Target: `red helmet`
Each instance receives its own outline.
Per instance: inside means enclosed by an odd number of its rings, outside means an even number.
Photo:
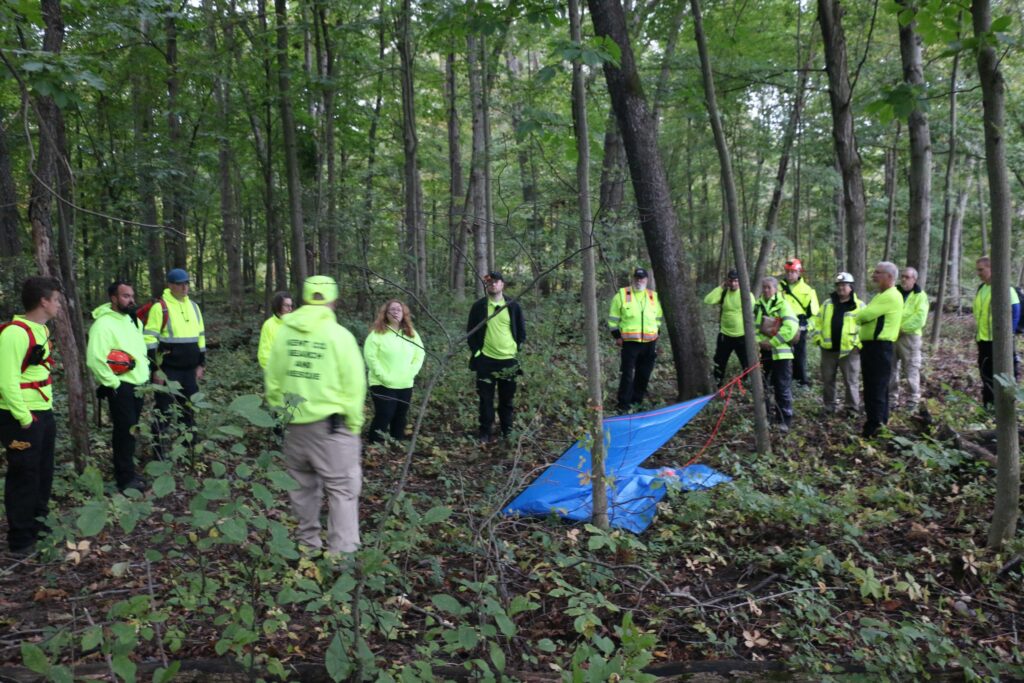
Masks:
[[[129,354],[121,350],[115,349],[110,351],[107,357],[107,363],[115,375],[121,375],[126,373],[135,368],[136,364],[135,359]]]
[[[791,258],[786,260],[783,268],[787,271],[795,271],[799,272],[803,270],[801,260],[797,258]]]

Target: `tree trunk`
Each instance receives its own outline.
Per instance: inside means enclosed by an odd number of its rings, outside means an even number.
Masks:
[[[425,229],[422,205],[423,201],[421,182],[418,164],[418,138],[416,128],[414,82],[414,66],[415,54],[410,33],[411,11],[411,0],[403,0],[398,25],[398,49],[400,60],[400,70],[404,164],[404,206],[406,277],[407,285],[421,302],[426,298],[426,274]]]
[[[923,290],[927,285],[931,220],[932,147],[927,113],[920,100],[908,116],[908,133],[910,145],[910,157],[907,264],[918,271],[918,284]],[[900,26],[899,33],[904,82],[920,93],[923,100],[925,84],[923,73],[922,40],[916,29],[916,19]],[[901,5],[907,8],[911,0],[901,0]]]
[[[168,69],[166,81],[167,91],[167,125],[168,129],[167,152],[172,172],[167,174],[163,200],[163,223],[173,229],[165,233],[165,254],[169,259],[164,266],[187,268],[187,234],[185,228],[185,201],[183,197],[184,178],[188,175],[183,163],[181,123],[178,100],[180,86],[178,74],[178,58],[176,13],[172,11],[165,15],[164,26],[166,35],[165,56]]]
[[[74,280],[73,270],[62,274],[52,249],[52,208],[58,173],[57,165],[68,163],[67,151],[59,132],[63,127],[63,116],[51,96],[35,95],[35,109],[39,118],[39,136],[38,153],[30,182],[29,215],[33,238],[36,264],[41,275],[61,278],[66,291],[67,306],[62,306],[55,320],[54,329],[59,357],[63,365],[68,394],[68,414],[74,460],[77,472],[82,472],[90,451],[87,414],[87,387],[81,353],[85,348],[84,340],[75,339],[75,328],[72,317],[80,307],[68,280]],[[45,23],[43,50],[57,55],[61,50],[64,36],[64,28],[60,0],[42,0],[42,15]]]
[[[892,146],[886,148],[884,160],[884,190],[887,200],[886,223],[886,234],[883,253],[883,260],[890,261],[893,253],[893,240],[895,231],[896,211],[896,193],[898,181],[898,152],[897,147],[900,134],[900,125],[897,121],[896,129]]]
[[[953,182],[956,168],[957,134],[957,86],[960,52],[955,52],[950,77],[949,129],[947,159],[944,183],[943,238],[939,274],[939,285],[930,340],[930,346],[933,354],[937,346],[941,333],[942,321],[945,311],[951,268],[953,208]]]
[[[3,115],[0,113],[0,258],[12,258],[21,256],[21,218],[18,211],[17,189],[12,172],[11,157],[7,141],[7,131],[3,126]]]
[[[158,224],[159,220],[156,199],[156,184],[149,156],[152,149],[150,141],[155,132],[153,112],[149,104],[149,96],[144,87],[145,82],[140,70],[134,70],[131,77],[132,101],[134,113],[134,136],[139,202],[139,215],[142,222],[152,226]],[[160,296],[164,287],[165,273],[164,244],[161,233],[157,228],[146,228],[146,236],[148,287],[145,292],[146,297],[153,298]],[[140,22],[140,34],[145,37],[149,34],[147,21],[144,17]]]
[[[488,234],[486,222],[486,183],[485,179],[486,147],[484,124],[483,76],[481,64],[481,48],[477,37],[471,33],[467,38],[468,65],[469,71],[469,92],[472,111],[472,147],[470,185],[469,190],[472,208],[472,214],[470,219],[471,231],[474,241],[474,266],[477,297],[483,295],[483,276],[490,268],[488,257],[491,250],[487,244]]]
[[[287,0],[275,0],[279,99],[289,202],[289,217],[291,228],[292,260],[291,282],[295,292],[301,292],[302,285],[308,274],[302,200],[302,190],[298,157],[296,131],[290,91],[290,72],[288,47]]]
[[[455,56],[453,52],[448,52],[445,64],[446,84],[449,176],[449,205],[448,214],[450,247],[449,251],[450,285],[457,301],[462,301],[465,295],[466,245],[466,232],[464,216],[465,193],[461,155],[460,128],[457,101],[457,81],[454,68]]]
[[[975,161],[974,166],[975,177],[977,192],[977,206],[979,222],[981,242],[981,254],[989,254],[989,234],[987,224],[987,211],[985,203],[985,196],[983,179],[981,169],[981,164]]]
[[[676,214],[653,128],[650,124],[650,115],[626,29],[625,17],[620,0],[587,0],[596,34],[613,39],[621,51],[620,66],[605,61],[604,71],[610,96],[622,136],[634,189],[640,223],[664,305],[675,365],[679,396],[684,399],[699,395],[710,389],[710,377],[698,301],[690,278],[688,262],[680,247]]]
[[[600,338],[597,297],[593,231],[589,189],[589,136],[586,105],[585,82],[580,58],[573,61],[572,84],[572,109],[577,151],[576,170],[581,252],[583,269],[582,298],[584,312],[588,389],[587,414],[589,418],[587,426],[590,436],[592,499],[592,524],[606,531],[609,527],[607,488],[605,477],[605,441],[603,437],[603,386],[601,369]],[[575,45],[581,42],[580,10],[578,0],[569,0],[570,38]]]
[[[744,322],[746,354],[752,365],[760,355],[755,336],[753,305],[750,298],[751,286],[744,252],[743,235],[729,150],[719,115],[712,70],[703,27],[701,8],[699,0],[690,0],[696,42],[700,59],[706,105],[720,162],[735,267],[739,275],[742,311]],[[754,407],[756,446],[759,454],[768,454],[771,449],[767,411],[761,372],[753,372],[750,376]],[[798,110],[801,96],[798,90],[793,110]],[[796,126],[791,116],[790,125]]]
[[[955,305],[958,313],[962,313],[963,299],[960,272],[962,256],[963,222],[966,214],[969,195],[966,189],[962,189],[958,197],[958,202],[951,226],[950,275],[950,291],[955,301]]]
[[[1011,233],[1012,211],[1006,155],[1005,98],[1005,84],[994,45],[984,38],[991,32],[991,13],[988,0],[973,0],[971,6],[974,34],[981,44],[977,57],[978,76],[982,91],[986,165],[988,177],[992,224],[991,283],[991,320],[993,335],[993,374],[997,378],[994,385],[998,464],[992,522],[988,535],[988,548],[997,550],[1014,538],[1019,511],[1020,481],[1019,445],[1016,410],[1016,385],[1013,374],[1013,332],[1011,325],[1010,287],[1013,283],[1011,269]]]
[[[852,109],[852,87],[849,76],[845,36],[841,21],[843,10],[839,0],[818,0],[819,22],[822,30],[827,72],[829,80],[829,93],[833,123],[833,143],[843,179],[846,244],[846,270],[854,275],[857,294],[866,299],[866,235],[865,231],[866,205],[861,163],[855,136]]]
[[[655,90],[654,99],[652,106],[652,124],[656,137],[660,126],[661,110],[667,98],[669,81],[672,69],[672,64],[676,51],[681,30],[682,21],[685,13],[685,3],[681,0],[675,0],[677,5],[672,17],[667,40],[661,61],[661,66]]]
[[[312,6],[317,52],[317,64],[320,83],[322,110],[321,122],[323,139],[323,164],[318,166],[318,173],[326,166],[326,183],[321,185],[326,207],[324,220],[320,222],[318,233],[319,270],[323,273],[336,274],[337,268],[338,240],[339,227],[337,218],[338,208],[338,199],[336,169],[336,150],[334,116],[336,93],[335,76],[336,66],[335,47],[327,17],[327,11],[324,0],[316,0]]]
[[[617,213],[621,207],[625,196],[626,171],[625,166],[625,152],[615,116],[615,110],[610,109],[605,129],[600,186],[599,207],[598,212],[601,217]]]
[[[768,261],[774,248],[774,235],[781,205],[790,156],[801,116],[805,97],[807,75],[811,68],[814,51],[812,46],[808,51],[804,66],[798,73],[795,93],[786,127],[783,134],[782,145],[773,192],[766,215],[764,233],[761,241],[759,253],[755,268],[753,282],[756,286],[765,275]]]

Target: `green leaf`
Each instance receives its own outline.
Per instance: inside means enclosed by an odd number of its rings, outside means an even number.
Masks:
[[[137,669],[135,664],[129,659],[127,655],[115,655],[112,659],[112,670],[127,683],[135,682],[136,678],[136,673]]]
[[[431,597],[432,603],[439,609],[453,615],[459,615],[463,613],[464,609],[457,599],[450,595],[446,594],[437,594]]]
[[[220,530],[226,539],[235,543],[241,543],[246,539],[248,532],[247,526],[243,519],[236,518],[228,518],[219,525]]]
[[[51,668],[48,673],[48,679],[54,683],[74,683],[74,678],[69,667],[62,665],[56,665]]]
[[[990,31],[994,33],[1005,32],[1012,26],[1012,16],[1008,15],[1004,15],[999,17],[992,21],[990,28]]]
[[[41,648],[34,644],[23,641],[21,645],[21,652],[23,664],[29,669],[37,673],[46,674],[50,668],[50,664],[45,654]]]
[[[467,625],[462,625],[458,627],[457,639],[461,648],[467,651],[471,651],[477,646],[479,639],[476,629]]]
[[[353,666],[340,635],[341,634],[336,632],[326,653],[325,664],[328,674],[336,683],[348,678],[352,672]]]
[[[171,474],[166,474],[158,477],[154,482],[152,488],[153,494],[157,497],[162,497],[167,495],[174,491],[176,487],[176,483],[174,478]]]
[[[268,479],[276,486],[280,489],[287,491],[295,490],[299,488],[299,484],[286,472],[282,470],[272,470],[267,473]]]
[[[103,640],[103,631],[101,626],[89,626],[82,635],[81,644],[82,650],[87,651],[99,647]]]
[[[425,525],[435,524],[446,520],[452,515],[452,510],[450,507],[442,506],[435,506],[426,512],[423,516],[421,522]]]
[[[541,638],[536,644],[536,648],[542,652],[553,653],[557,650],[557,646],[555,644],[551,639],[547,638]]]
[[[93,536],[99,534],[103,529],[107,521],[107,504],[103,501],[91,501],[82,507],[76,522],[78,528],[84,536]]]
[[[244,431],[240,427],[233,425],[223,425],[218,428],[220,432],[238,438],[244,438]]]
[[[511,637],[515,635],[517,631],[517,627],[506,615],[498,613],[493,615],[496,623],[502,634],[507,637]]]
[[[491,659],[496,669],[500,672],[504,670],[506,663],[505,655],[498,643],[490,642],[489,645],[489,650]]]
[[[179,670],[181,665],[180,661],[175,661],[170,663],[169,667],[165,668],[160,667],[155,670],[153,674],[152,683],[169,683],[175,676]]]
[[[254,394],[249,394],[240,396],[233,400],[229,407],[231,411],[243,417],[253,425],[258,427],[271,428],[277,425],[277,421],[267,411],[262,408],[262,397]]]

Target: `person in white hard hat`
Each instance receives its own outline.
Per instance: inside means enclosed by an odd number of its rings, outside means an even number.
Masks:
[[[841,370],[844,378],[845,402],[848,411],[859,413],[862,408],[859,385],[861,372],[859,328],[855,321],[855,313],[866,305],[853,293],[854,278],[850,273],[841,272],[836,275],[834,290],[819,309],[814,326],[814,342],[821,350],[820,370],[823,387],[823,402],[827,413],[835,415],[839,406],[836,394],[837,371]]]

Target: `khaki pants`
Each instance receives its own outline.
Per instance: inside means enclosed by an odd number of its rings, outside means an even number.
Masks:
[[[838,408],[836,388],[837,371],[841,370],[844,382],[846,407],[859,412],[862,408],[859,385],[861,372],[860,352],[855,349],[841,359],[839,352],[822,349],[821,354],[820,370],[823,387],[823,399],[826,410],[833,412]]]
[[[889,386],[890,398],[893,403],[899,399],[900,391],[900,374],[905,374],[910,393],[910,403],[917,404],[921,401],[920,372],[922,364],[922,337],[918,335],[907,335],[901,333],[894,345],[894,356],[893,369]]]
[[[299,488],[289,492],[293,511],[298,519],[298,541],[305,546],[316,549],[322,548],[320,516],[323,490],[326,490],[329,508],[327,542],[328,553],[355,552],[359,544],[358,500],[361,490],[361,439],[342,426],[331,434],[329,421],[323,420],[309,424],[289,425],[285,436],[283,451],[288,473],[299,483]]]

